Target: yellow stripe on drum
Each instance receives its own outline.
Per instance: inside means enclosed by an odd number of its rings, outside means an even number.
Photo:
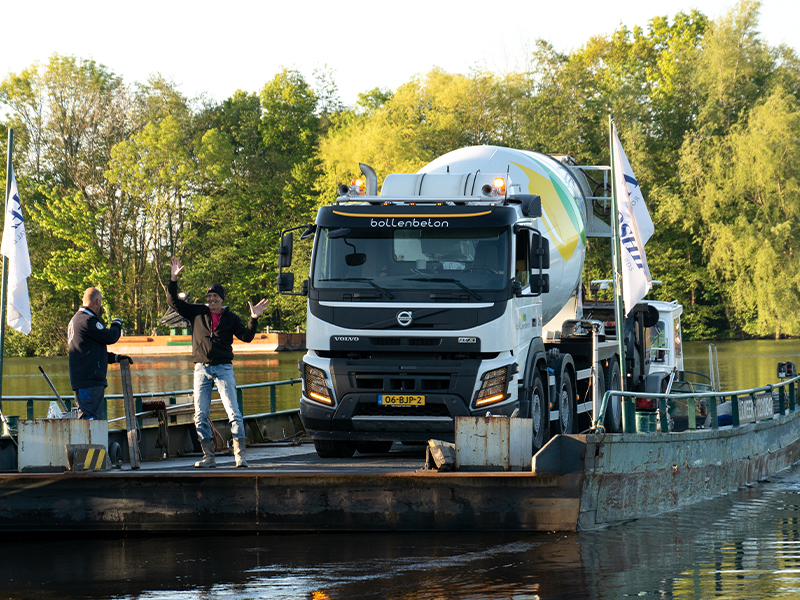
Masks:
[[[528,193],[539,195],[542,202],[543,221],[551,240],[555,245],[562,258],[567,261],[571,258],[581,238],[581,234],[576,227],[569,213],[552,180],[548,177],[544,176],[529,168],[517,163],[511,163],[520,168],[529,178]]]

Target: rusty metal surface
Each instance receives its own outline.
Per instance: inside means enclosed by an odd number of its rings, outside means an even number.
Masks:
[[[21,471],[33,472],[38,471],[49,471],[60,472],[69,468],[66,444],[100,444],[105,445],[108,438],[107,422],[73,419],[33,419],[18,421],[18,461],[17,468]]]
[[[473,468],[497,468],[507,471],[531,471],[532,425],[531,419],[513,418],[502,416],[492,416],[488,417],[455,417],[455,455],[456,469]]]
[[[579,529],[591,529],[671,510],[732,491],[746,484],[762,480],[800,460],[800,411],[779,419],[750,424],[742,427],[669,434],[587,436],[586,460]]]

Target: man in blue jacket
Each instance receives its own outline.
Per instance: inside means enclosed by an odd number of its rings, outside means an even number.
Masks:
[[[214,442],[209,419],[212,387],[216,384],[224,407],[229,417],[236,467],[248,467],[244,456],[245,434],[243,419],[236,400],[236,387],[232,364],[233,355],[232,344],[234,336],[248,344],[255,336],[258,318],[268,306],[268,301],[264,298],[255,306],[248,301],[251,315],[246,327],[240,318],[223,305],[225,291],[220,283],[214,283],[207,289],[206,304],[187,303],[178,296],[177,277],[183,268],[178,258],[170,259],[171,279],[167,289],[167,297],[169,305],[192,324],[192,349],[194,366],[194,400],[195,410],[194,421],[204,457],[194,465],[201,468],[215,467]]]
[[[110,327],[106,328],[101,318],[103,294],[97,288],[91,287],[84,292],[83,305],[72,318],[68,327],[69,367],[70,381],[80,419],[102,419],[104,391],[107,386],[107,365],[125,359],[133,362],[128,356],[115,354],[107,350],[107,346],[113,344],[119,340],[122,330],[122,321],[117,318],[112,320]]]

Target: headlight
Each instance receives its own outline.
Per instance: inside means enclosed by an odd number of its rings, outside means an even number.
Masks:
[[[333,405],[332,395],[325,382],[325,373],[321,370],[305,363],[305,368],[304,375],[306,392],[308,397],[319,402],[330,405]]]
[[[478,392],[475,403],[476,407],[483,406],[501,401],[506,398],[506,387],[507,383],[508,367],[502,367],[485,373],[482,377],[482,385]]]

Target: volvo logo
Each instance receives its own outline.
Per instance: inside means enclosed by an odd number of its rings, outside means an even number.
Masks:
[[[413,319],[411,311],[401,311],[397,314],[396,319],[400,326],[405,327],[409,326],[412,322]]]
[[[359,341],[359,337],[355,336],[334,336],[334,340],[338,342],[355,342]]]

